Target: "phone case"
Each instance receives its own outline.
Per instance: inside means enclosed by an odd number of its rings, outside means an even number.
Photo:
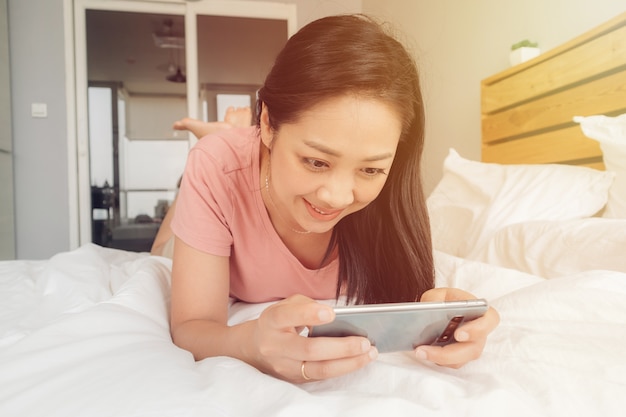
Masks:
[[[455,341],[453,336],[454,330],[464,322],[472,320],[481,316],[487,311],[488,305],[484,299],[443,302],[426,302],[359,305],[335,308],[336,318],[332,323],[312,327],[309,333],[309,337],[340,337],[356,335],[368,338],[373,345],[382,353],[387,352],[412,350],[417,346],[426,344],[445,345]]]

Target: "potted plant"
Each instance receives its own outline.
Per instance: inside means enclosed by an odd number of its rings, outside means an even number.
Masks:
[[[532,42],[527,39],[516,43],[511,46],[510,61],[511,65],[513,66],[529,60],[539,55],[541,51],[539,50],[537,42]]]

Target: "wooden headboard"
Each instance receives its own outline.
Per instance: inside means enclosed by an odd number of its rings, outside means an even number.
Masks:
[[[578,37],[531,60],[505,70],[482,81],[481,87],[482,141],[482,161],[487,162],[510,163],[562,163],[588,166],[603,170],[602,154],[597,142],[584,137],[578,124],[573,122],[573,115],[586,116],[602,114],[609,116],[615,116],[626,112],[626,12],[602,25]]]

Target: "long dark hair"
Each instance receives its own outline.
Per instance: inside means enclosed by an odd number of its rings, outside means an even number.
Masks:
[[[417,70],[414,60],[400,42],[387,32],[382,25],[363,15],[344,15],[323,18],[308,24],[292,37],[278,56],[258,95],[257,111],[263,105],[267,106],[271,129],[278,130],[282,124],[296,122],[303,111],[327,99],[347,94],[382,100],[392,106],[402,118],[403,129],[396,154],[386,182],[379,196],[365,208],[346,217],[334,227],[328,254],[337,248],[339,256],[339,272],[337,295],[344,294],[355,303],[372,303],[418,301],[424,291],[434,286],[434,271],[429,223],[421,181],[420,168],[424,137],[424,112]]]

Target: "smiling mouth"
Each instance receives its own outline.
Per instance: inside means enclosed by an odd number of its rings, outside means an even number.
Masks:
[[[317,207],[311,204],[312,209],[319,213],[323,215],[327,215],[329,214],[323,211]]]
[[[306,205],[309,209],[309,211],[313,217],[326,221],[331,220],[338,216],[343,210],[335,210],[327,211],[320,208],[314,205],[305,199]]]

